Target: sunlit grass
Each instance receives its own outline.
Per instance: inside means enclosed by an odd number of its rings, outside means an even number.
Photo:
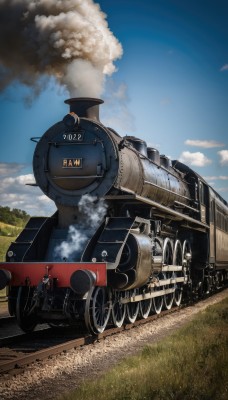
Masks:
[[[6,252],[11,243],[11,242],[15,240],[15,237],[10,237],[0,236],[0,262],[4,262],[5,260],[5,258]],[[5,305],[1,304],[1,300],[3,300],[6,295],[6,289],[2,289],[4,290],[0,290],[0,310],[1,312],[1,308],[5,307]]]
[[[170,400],[224,400],[228,398],[228,298],[219,304],[208,307],[206,311],[202,312],[191,322],[171,336],[155,344],[149,345],[144,348],[140,355],[126,359],[100,379],[90,382],[86,381],[82,386],[68,396],[61,398],[67,400],[85,400],[89,399],[96,400]]]
[[[0,236],[0,262],[6,261],[5,260],[5,258],[6,252],[9,247],[11,243],[11,242],[15,240],[15,237],[12,237]]]
[[[0,236],[9,236],[11,237],[16,236],[21,232],[22,228],[23,227],[20,227],[8,224],[5,223],[0,221]]]

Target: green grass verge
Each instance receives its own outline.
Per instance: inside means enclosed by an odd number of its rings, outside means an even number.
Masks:
[[[6,261],[5,260],[5,258],[6,252],[10,245],[12,241],[14,241],[16,237],[10,237],[0,236],[0,262]]]
[[[6,261],[5,260],[5,258],[6,252],[11,243],[11,242],[15,240],[15,237],[10,237],[0,236],[0,262]],[[6,294],[6,289],[2,290],[0,290],[0,301],[2,296],[3,298]]]
[[[193,321],[189,323],[172,335],[156,344],[149,345],[144,348],[140,355],[129,358],[122,362],[115,368],[111,370],[103,377],[91,382],[87,381],[75,391],[60,398],[67,400],[137,400],[224,400],[228,398],[228,298],[222,302],[216,305],[208,307],[205,311],[198,314]]]
[[[13,237],[19,235],[22,229],[22,227],[15,226],[8,224],[4,223],[0,221],[0,236],[4,236]]]

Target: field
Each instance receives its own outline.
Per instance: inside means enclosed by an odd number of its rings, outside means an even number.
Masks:
[[[0,221],[0,236],[13,237],[17,236],[21,231],[22,229],[22,227],[20,227],[8,224],[5,223]]]
[[[0,236],[0,262],[5,261],[5,255],[8,248],[11,242],[15,240],[15,237],[4,236]]]
[[[209,307],[205,311],[198,314],[194,320],[176,333],[157,343],[146,347],[138,356],[130,357],[102,377],[92,382],[87,381],[74,392],[60,398],[64,400],[160,400],[223,400],[228,399],[228,297],[222,302]]]

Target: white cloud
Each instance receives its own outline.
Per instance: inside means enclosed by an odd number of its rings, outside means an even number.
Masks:
[[[35,182],[35,180],[33,174],[29,174],[25,175],[21,175],[16,177],[7,177],[2,180],[2,185],[5,186],[3,185],[10,187],[8,186],[12,186],[20,188],[23,186],[21,185],[31,184],[29,183],[34,184]]]
[[[223,143],[212,140],[189,140],[189,139],[185,141],[185,144],[191,146],[206,148],[222,147],[226,145]]]
[[[228,180],[228,176],[204,176],[204,179],[209,182],[211,181],[222,180]]]
[[[26,166],[25,164],[13,163],[6,163],[0,162],[0,176],[6,176],[13,175],[22,171],[22,169]]]
[[[183,151],[185,152],[182,152],[179,158],[180,161],[187,164],[194,166],[202,167],[208,165],[212,163],[212,160],[208,159],[203,153],[199,152],[192,153],[188,151]]]
[[[33,174],[24,174],[13,176],[12,175],[19,171],[23,169],[23,165],[10,163],[5,165],[4,166],[2,162],[0,165],[2,176],[0,179],[0,206],[7,206],[11,208],[17,208],[21,209],[25,211],[31,215],[44,216],[48,216],[52,214],[55,210],[55,206],[53,201],[43,194],[41,190],[37,187],[33,187],[26,185],[31,183],[35,183]]]
[[[220,157],[220,165],[223,166],[227,166],[228,164],[228,150],[220,150],[222,151],[218,151],[218,153]]]
[[[222,66],[220,70],[220,71],[224,72],[222,71],[228,71],[228,64],[226,64]]]

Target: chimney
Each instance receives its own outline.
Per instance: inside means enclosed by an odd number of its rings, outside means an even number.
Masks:
[[[99,122],[99,105],[103,103],[103,100],[94,98],[72,98],[64,101],[65,103],[70,105],[70,112],[74,112],[76,114],[80,117],[84,118],[88,118]]]

